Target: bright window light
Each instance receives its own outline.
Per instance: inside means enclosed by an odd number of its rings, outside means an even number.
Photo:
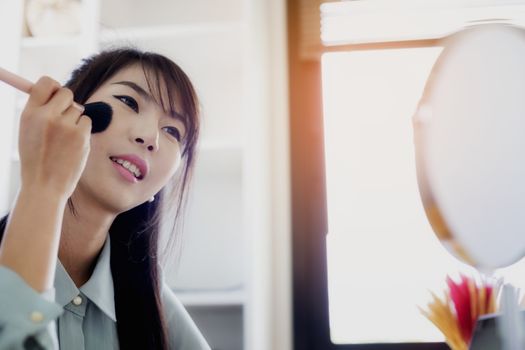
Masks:
[[[329,306],[331,337],[334,343],[406,342],[444,341],[437,328],[418,311],[418,305],[425,308],[430,299],[430,291],[438,292],[444,291],[446,275],[456,276],[460,271],[471,273],[472,269],[453,258],[440,244],[427,221],[419,196],[417,184],[411,119],[430,71],[442,48],[427,48],[360,51],[324,54],[322,62],[328,218],[329,231],[327,239]],[[524,287],[525,265],[521,262],[504,271],[508,281],[519,287]]]
[[[419,40],[440,38],[457,31],[467,26],[483,22],[501,22],[525,26],[525,0],[374,0],[361,0],[359,1],[350,1],[328,2],[321,5],[321,37],[324,44],[331,45],[412,40]]]

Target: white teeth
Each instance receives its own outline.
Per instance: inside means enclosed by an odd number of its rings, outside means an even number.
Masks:
[[[136,178],[140,178],[142,174],[141,173],[141,172],[137,166],[133,164],[128,161],[117,158],[112,158],[114,157],[110,158],[115,162],[121,165],[132,173],[133,173]]]

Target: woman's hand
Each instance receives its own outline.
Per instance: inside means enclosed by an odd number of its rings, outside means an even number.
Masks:
[[[69,198],[73,192],[79,180],[86,163],[90,148],[90,141],[91,119],[82,115],[84,108],[73,101],[73,93],[67,88],[61,87],[58,82],[48,77],[43,77],[32,87],[29,99],[21,115],[19,137],[19,149],[21,164],[21,189],[53,191],[62,198]]]
[[[29,285],[39,292],[52,288],[65,206],[68,199],[74,191],[86,163],[90,148],[91,119],[82,115],[83,107],[74,103],[72,92],[50,78],[44,76],[32,87],[29,99],[20,119],[19,151],[21,162],[21,187],[8,221],[0,248],[0,264],[9,268],[20,275]]]

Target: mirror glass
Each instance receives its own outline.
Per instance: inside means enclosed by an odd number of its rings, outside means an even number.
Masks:
[[[418,182],[426,213],[435,233],[445,247],[461,260],[481,270],[490,270],[510,265],[520,259],[525,253],[525,136],[525,29],[503,24],[484,24],[471,27],[451,36],[445,41],[443,50],[432,69],[414,119],[414,129]]]

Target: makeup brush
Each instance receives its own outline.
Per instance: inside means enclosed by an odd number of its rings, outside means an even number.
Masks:
[[[104,102],[92,102],[84,105],[84,112],[83,114],[91,118],[92,122],[92,126],[91,133],[96,133],[104,131],[110,124],[112,117],[112,109],[110,105]],[[29,94],[33,84],[29,81],[11,72],[0,67],[0,80],[21,91]]]

